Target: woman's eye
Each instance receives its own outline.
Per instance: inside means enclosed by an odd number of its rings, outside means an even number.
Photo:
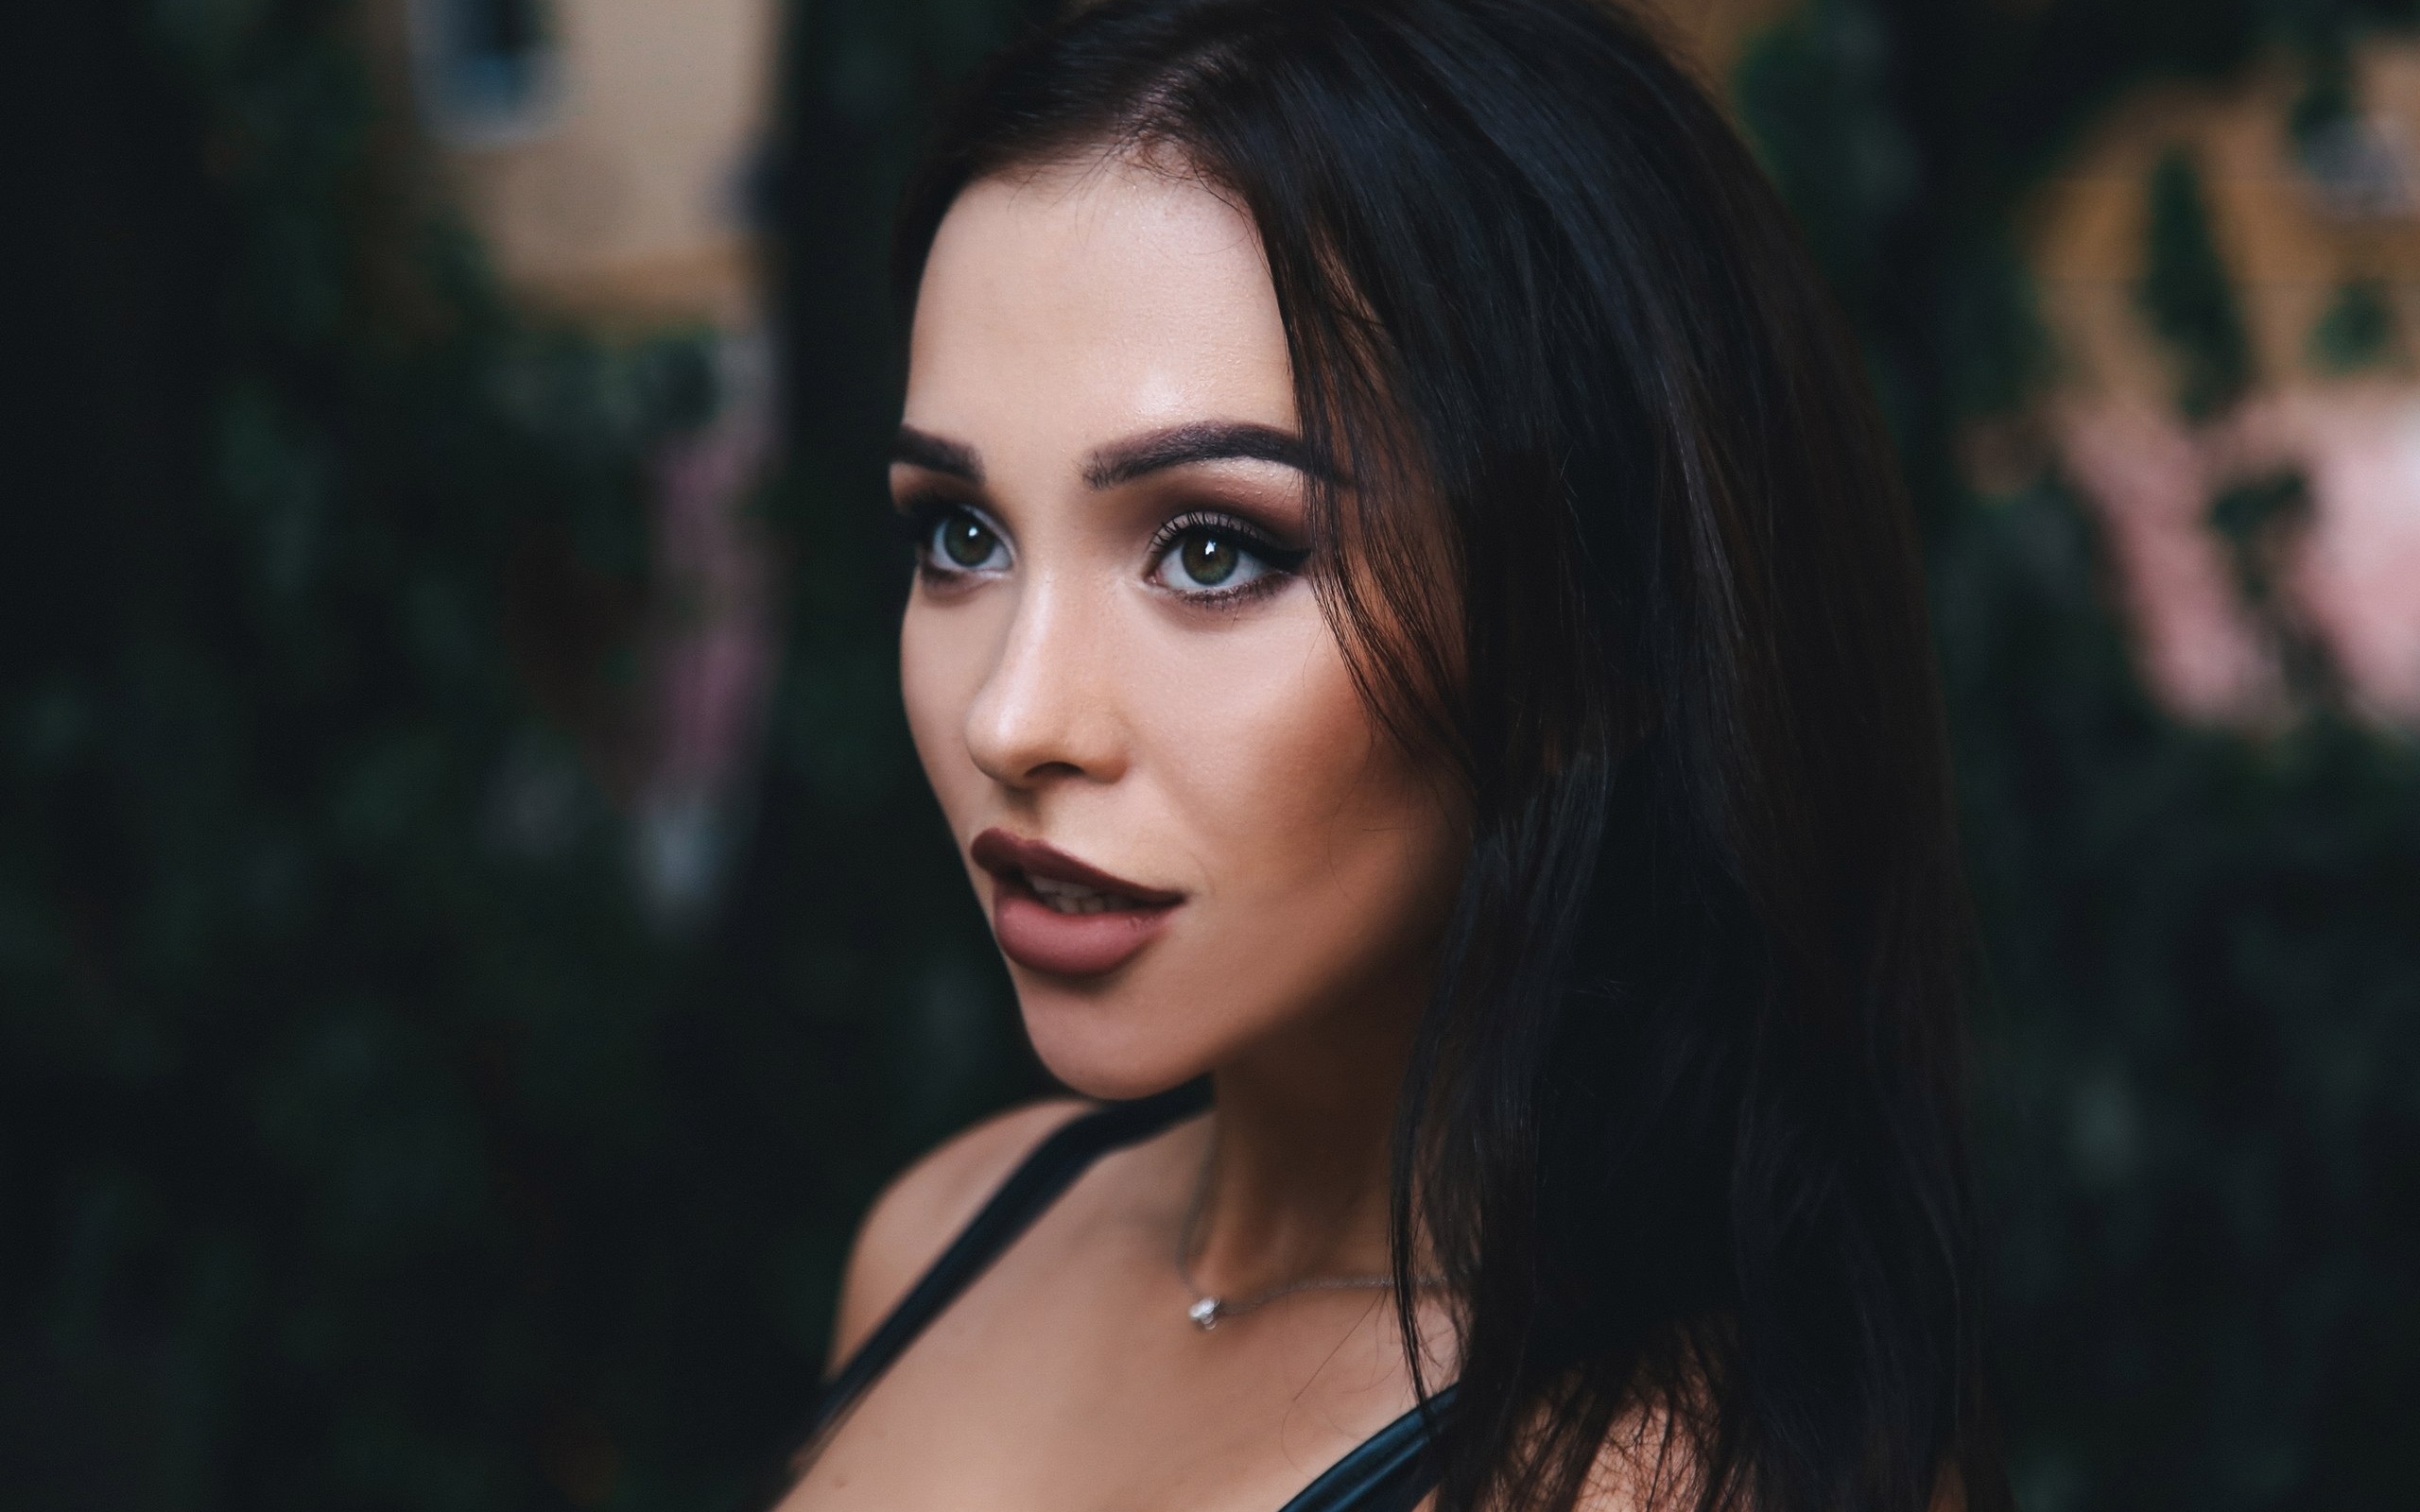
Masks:
[[[935,524],[929,544],[929,555],[937,562],[954,570],[968,572],[994,570],[1007,565],[1005,546],[997,534],[977,516],[963,508],[951,510]]]
[[[1232,531],[1198,525],[1183,532],[1167,548],[1154,574],[1162,585],[1180,592],[1198,592],[1237,588],[1262,578],[1270,569],[1269,563],[1241,537]]]

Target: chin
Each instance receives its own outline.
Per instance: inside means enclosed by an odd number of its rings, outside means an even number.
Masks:
[[[1102,1101],[1122,1101],[1153,1095],[1193,1080],[1214,1069],[1205,1046],[1184,1042],[1138,1008],[1128,993],[1073,991],[1064,987],[1028,982],[1020,971],[1017,989],[1023,1022],[1038,1059],[1057,1081],[1080,1096]]]

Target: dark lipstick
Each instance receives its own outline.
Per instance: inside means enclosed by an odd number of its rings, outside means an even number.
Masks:
[[[1126,964],[1156,936],[1184,895],[1134,884],[1076,859],[1043,841],[1024,838],[994,827],[979,833],[969,848],[972,860],[994,878],[993,910],[995,936],[1009,959],[1030,970],[1063,976],[1097,976]],[[1063,909],[1073,899],[1083,911],[1063,911],[1045,900],[1046,892],[1059,899]]]

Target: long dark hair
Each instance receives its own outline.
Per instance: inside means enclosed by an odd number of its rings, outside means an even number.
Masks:
[[[1982,1450],[1972,1207],[1962,1136],[1962,1020],[1970,964],[1938,705],[1909,516],[1859,365],[1777,198],[1716,107],[1635,18],[1591,0],[1111,0],[1075,12],[994,59],[945,127],[904,213],[898,276],[911,298],[938,224],[967,182],[1104,148],[1202,177],[1257,222],[1289,343],[1303,428],[1339,481],[1314,491],[1319,591],[1369,700],[1396,737],[1443,755],[1464,785],[1474,841],[1400,1110],[1394,1166],[1397,1275],[1442,1265],[1459,1311],[1458,1401],[1435,1425],[1443,1509],[1570,1507],[1609,1445],[1668,1506],[1921,1512],[1956,1475],[1969,1506],[2004,1503],[2005,1482]],[[1406,1285],[1397,1290],[1413,1380],[1429,1395]]]

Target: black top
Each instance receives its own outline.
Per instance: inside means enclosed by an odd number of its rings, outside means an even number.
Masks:
[[[1104,1107],[1072,1120],[1043,1141],[1012,1173],[831,1382],[817,1404],[809,1443],[828,1433],[918,1335],[1004,1251],[1100,1156],[1144,1140],[1206,1106],[1206,1089],[1199,1082],[1155,1097]],[[1409,1512],[1433,1486],[1436,1475],[1426,1462],[1427,1422],[1417,1405],[1349,1452],[1283,1507],[1280,1512]],[[1450,1406],[1450,1385],[1431,1398],[1432,1411]]]

